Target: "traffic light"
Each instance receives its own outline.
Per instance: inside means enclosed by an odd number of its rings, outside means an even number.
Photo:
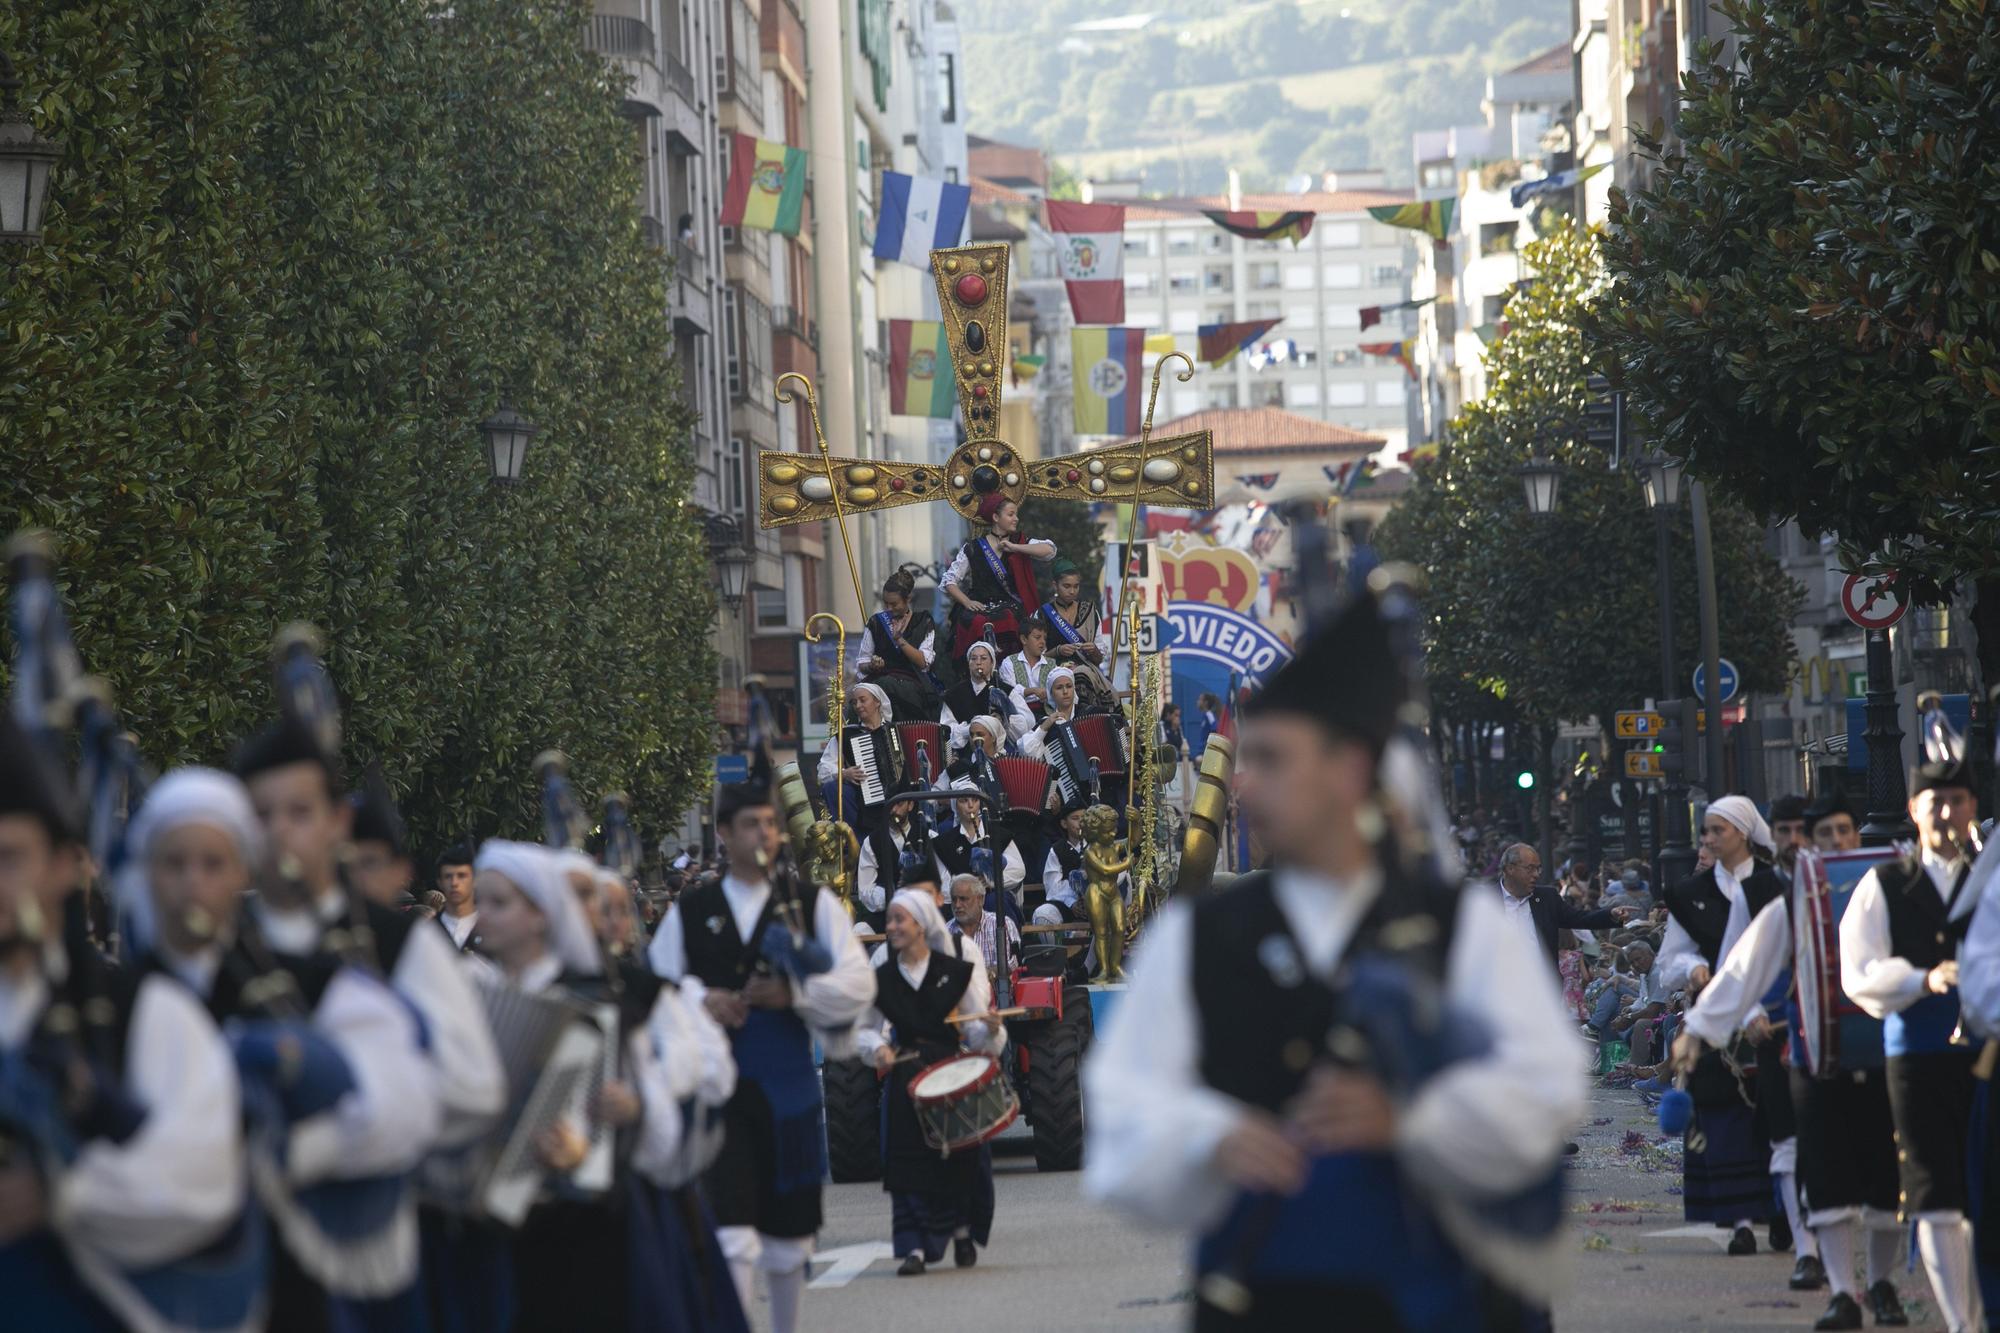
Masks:
[[[1517,788],[1524,791],[1531,790],[1535,785],[1535,776],[1532,770],[1525,769],[1518,772],[1515,780]]]
[[[1614,465],[1618,460],[1623,438],[1623,394],[1614,390],[1604,375],[1590,375],[1587,381],[1587,396],[1584,411],[1585,422],[1584,439],[1589,446],[1610,452]]]
[[[1678,782],[1684,776],[1685,738],[1682,725],[1681,700],[1666,700],[1656,704],[1656,710],[1662,715],[1663,727],[1654,747],[1661,753],[1661,766],[1665,779],[1670,782]]]

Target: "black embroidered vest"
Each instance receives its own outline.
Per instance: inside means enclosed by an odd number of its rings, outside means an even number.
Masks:
[[[1920,858],[1910,855],[1880,865],[1876,872],[1887,910],[1892,953],[1925,971],[1955,957],[1972,921],[1971,912],[1954,921],[1949,919],[1946,901],[1940,896]],[[1966,873],[1963,863],[1954,882],[1962,885]]]
[[[1713,870],[1699,871],[1668,888],[1663,898],[1671,917],[1681,925],[1711,968],[1719,966],[1730,910],[1729,900],[1715,882]],[[1765,905],[1783,893],[1785,886],[1769,865],[1757,861],[1751,875],[1742,881],[1747,910],[1746,920],[1753,920]]]
[[[728,902],[719,881],[684,892],[676,904],[681,914],[687,974],[698,978],[705,986],[730,990],[741,989],[761,968],[761,957],[758,946],[766,927],[776,918],[780,889],[774,885],[747,942],[740,937]],[[801,908],[801,920],[808,935],[812,932],[821,890],[816,887],[805,898]]]
[[[972,962],[932,950],[920,990],[912,987],[903,974],[893,953],[877,970],[877,1008],[894,1029],[898,1046],[956,1046],[960,1038],[957,1027],[945,1021],[967,991],[972,975]]]

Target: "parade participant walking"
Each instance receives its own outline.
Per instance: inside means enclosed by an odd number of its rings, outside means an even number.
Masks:
[[[975,513],[988,530],[961,547],[945,570],[939,585],[955,605],[953,658],[963,661],[968,648],[991,629],[1001,657],[1020,650],[1019,624],[1037,603],[1038,587],[1033,561],[1055,559],[1058,550],[1051,541],[1029,538],[1019,532],[1019,510],[1016,502],[997,492],[983,497]]]
[[[1656,966],[1667,990],[1684,989],[1695,1000],[1754,917],[1783,892],[1783,885],[1766,860],[1772,852],[1770,831],[1748,798],[1731,795],[1709,804],[1703,823],[1701,864],[1693,875],[1667,888],[1664,900],[1670,917]],[[1684,1214],[1686,1219],[1731,1226],[1730,1255],[1755,1254],[1754,1224],[1771,1218],[1770,1141],[1760,1130],[1755,1108],[1755,1084],[1718,1050],[1703,1053],[1686,1086],[1695,1108],[1684,1156]]]
[[[1835,790],[1809,808],[1807,815],[1809,833],[1816,848],[1822,852],[1855,850],[1862,846],[1857,821],[1843,794]]]
[[[840,804],[845,820],[862,839],[888,818],[889,795],[902,783],[909,757],[903,755],[891,721],[888,695],[878,685],[862,683],[855,686],[851,696],[857,724],[828,739],[817,768],[825,809],[835,809],[835,784],[846,784],[847,789]]]
[[[1887,1089],[1900,1156],[1901,1219],[1915,1221],[1917,1245],[1947,1328],[1956,1333],[1985,1327],[1968,1208],[1966,1147],[1974,1094],[1973,1049],[1952,1041],[1959,1017],[1959,948],[1974,920],[1975,898],[1963,892],[1971,863],[1977,810],[1970,767],[1962,759],[1926,762],[1917,768],[1907,809],[1919,837],[1913,852],[1869,871],[1856,888],[1840,924],[1842,988],[1866,1012],[1884,1020]]]
[[[1824,985],[1817,941],[1803,937],[1792,909],[1796,888],[1771,900],[1747,926],[1685,1015],[1672,1057],[1680,1070],[1693,1071],[1704,1049],[1727,1050],[1738,1032],[1758,1033],[1769,1025],[1762,1001],[1790,973],[1785,1020],[1789,1032],[1788,1097],[1797,1128],[1792,1167],[1785,1160],[1782,1141],[1773,1144],[1772,1171],[1787,1209],[1796,1209],[1801,1189],[1807,1206],[1803,1227],[1792,1221],[1800,1252],[1790,1282],[1795,1291],[1831,1284],[1832,1298],[1814,1327],[1823,1330],[1859,1329],[1864,1318],[1854,1280],[1857,1241],[1866,1236],[1867,1297],[1878,1327],[1907,1323],[1892,1276],[1904,1236],[1895,1218],[1898,1189],[1895,1138],[1885,1077],[1879,1068],[1841,1066],[1838,1051],[1815,1069],[1805,1043],[1800,988]],[[1808,818],[1797,836],[1813,837],[1816,821]]]
[[[884,1076],[884,1191],[892,1195],[892,1241],[902,1260],[899,1276],[922,1275],[927,1264],[941,1261],[949,1245],[956,1267],[971,1267],[990,1234],[993,1210],[990,1150],[982,1146],[945,1155],[926,1141],[908,1091],[915,1075],[964,1051],[997,1055],[1005,1043],[1005,1025],[982,1017],[992,1009],[988,972],[977,957],[964,957],[966,941],[948,933],[935,902],[925,892],[899,891],[887,911],[887,936],[894,954],[876,970],[876,999],[858,1034],[860,1054]]]
[[[406,826],[382,775],[371,769],[353,798],[354,809],[350,835],[351,852],[347,859],[347,869],[360,894],[379,905],[407,913],[417,906],[412,894],[416,870],[410,858]]]
[[[65,779],[9,717],[0,717],[0,1097],[11,1107],[50,1106],[79,1150],[68,1161],[45,1157],[24,1135],[0,1163],[0,1284],[9,1328],[89,1330],[175,1326],[216,1333],[262,1327],[268,1261],[262,1235],[242,1225],[247,1203],[239,1084],[230,1049],[198,999],[141,945],[132,974],[119,978],[89,946],[81,931],[82,842],[78,808]],[[161,895],[167,914],[192,901],[188,880],[208,874],[233,895],[245,886],[262,837],[240,788],[218,773],[215,780],[233,789],[234,810],[218,814],[177,799],[168,777],[156,786],[181,813],[134,828],[127,898]]]
[[[1153,1223],[1198,1231],[1196,1330],[1470,1330],[1518,1327],[1523,1303],[1547,1300],[1548,1268],[1515,1247],[1508,1262],[1486,1248],[1468,1210],[1505,1198],[1556,1199],[1564,1141],[1586,1105],[1581,1055],[1545,960],[1525,932],[1508,929],[1496,896],[1433,880],[1394,843],[1377,772],[1403,697],[1398,666],[1373,599],[1362,596],[1265,687],[1242,731],[1238,780],[1240,807],[1275,864],[1193,904],[1173,903],[1148,926],[1126,993],[1086,1067],[1087,1191]],[[1360,995],[1343,960],[1359,960],[1442,1001],[1459,1057],[1441,1056],[1443,1071],[1391,1096],[1373,1031],[1410,1031],[1415,1012],[1387,994]]]
[[[470,847],[460,844],[447,849],[439,859],[436,881],[438,890],[444,898],[444,905],[436,920],[455,948],[464,953],[479,953],[480,943],[477,933],[478,915],[473,885],[473,853]]]
[[[739,1082],[725,1112],[725,1144],[707,1179],[724,1249],[744,1308],[751,1308],[754,1271],[763,1269],[775,1333],[797,1330],[812,1239],[820,1225],[824,1150],[821,1129],[821,1097],[813,1056],[814,1035],[835,1051],[874,998],[875,979],[851,931],[851,921],[837,896],[789,877],[775,885],[770,875],[781,845],[781,820],[768,790],[743,786],[723,789],[714,825],[729,866],[721,882],[689,889],[667,910],[648,952],[654,971],[699,995],[708,1011],[731,1035]],[[832,963],[823,971],[802,976],[773,966],[765,943],[774,925],[781,936],[802,940],[823,949]]]
[[[915,588],[914,567],[905,565],[889,576],[881,590],[882,610],[868,618],[860,632],[854,666],[857,680],[877,685],[887,694],[896,721],[928,721],[936,718],[939,701],[932,674],[935,652],[935,622],[928,612],[912,610],[911,601]]]

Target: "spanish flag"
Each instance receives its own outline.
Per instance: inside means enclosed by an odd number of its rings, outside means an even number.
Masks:
[[[1315,219],[1315,213],[1300,210],[1286,211],[1268,210],[1246,211],[1204,210],[1204,215],[1221,228],[1245,239],[1289,239],[1296,245],[1310,233]]]
[[[1146,330],[1135,327],[1077,327],[1072,330],[1073,422],[1076,433],[1091,435],[1116,434],[1135,435],[1141,427],[1144,392],[1143,359]]]
[[[807,169],[805,151],[797,148],[732,132],[732,157],[720,224],[727,226],[763,229],[797,237],[801,230]]]
[[[1439,240],[1445,239],[1451,228],[1458,200],[1453,198],[1374,207],[1367,210],[1372,218],[1387,225],[1418,230]]]
[[[954,409],[954,382],[944,324],[936,321],[889,320],[890,361],[889,378],[891,414],[950,419]]]

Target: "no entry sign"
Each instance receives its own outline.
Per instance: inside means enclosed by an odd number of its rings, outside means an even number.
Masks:
[[[1906,609],[1896,594],[1889,576],[1850,574],[1842,587],[1841,601],[1844,613],[1851,622],[1866,630],[1884,630],[1895,624],[1903,615]]]

